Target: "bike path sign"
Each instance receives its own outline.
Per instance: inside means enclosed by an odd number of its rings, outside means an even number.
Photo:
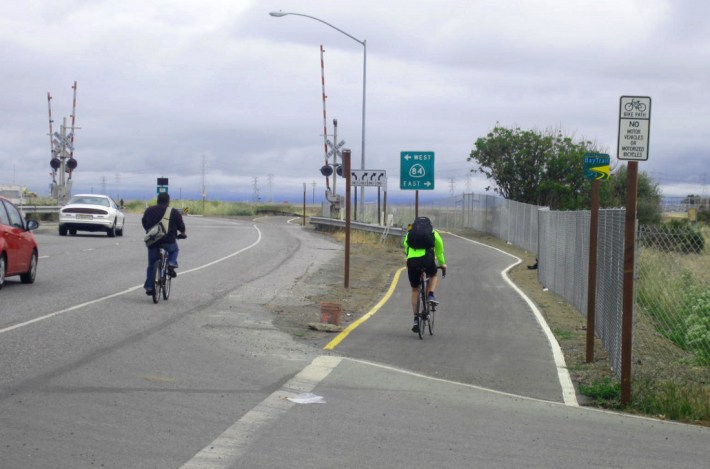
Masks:
[[[604,180],[610,178],[610,158],[608,154],[596,153],[586,153],[584,156],[584,175],[587,180]]]
[[[648,158],[650,121],[651,115],[651,98],[640,96],[621,96],[619,108],[619,123],[617,157],[620,160],[646,161]]]
[[[434,167],[435,153],[431,151],[402,151],[400,154],[400,189],[405,190],[434,190]]]

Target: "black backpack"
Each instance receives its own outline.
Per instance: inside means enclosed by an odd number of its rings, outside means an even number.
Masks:
[[[429,218],[425,217],[418,217],[412,224],[411,229],[408,234],[407,241],[408,246],[417,249],[428,249],[434,247],[434,239],[433,226]]]

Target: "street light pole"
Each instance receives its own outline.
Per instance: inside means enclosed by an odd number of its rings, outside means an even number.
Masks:
[[[269,15],[275,17],[282,17],[288,15],[300,16],[312,19],[322,23],[345,35],[363,46],[363,70],[362,103],[362,117],[361,140],[361,169],[365,170],[365,134],[366,112],[366,80],[367,58],[367,51],[366,40],[360,40],[337,27],[325,21],[310,15],[288,12],[278,11],[280,12],[270,12]],[[361,213],[364,213],[364,205],[363,201],[364,197],[364,187],[362,187],[360,193],[360,199]]]

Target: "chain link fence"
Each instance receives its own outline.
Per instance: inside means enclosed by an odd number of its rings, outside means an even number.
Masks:
[[[635,336],[634,357],[642,363],[661,353],[667,356],[667,366],[685,363],[694,366],[710,366],[710,254],[705,244],[710,234],[710,229],[688,224],[672,223],[659,226],[641,226],[639,230],[640,251],[637,260]]]
[[[707,368],[710,364],[710,255],[704,241],[710,237],[710,229],[675,223],[658,226],[639,226],[635,272],[635,299],[632,356],[635,364],[650,364],[653,369],[672,371],[679,363]],[[465,194],[419,204],[419,215],[429,217],[437,228],[447,230],[470,229],[491,235],[537,255],[539,280],[544,286],[562,297],[586,317],[590,216],[590,211],[551,211],[546,208],[516,202],[489,195]],[[606,209],[599,212],[595,333],[601,340],[610,357],[610,366],[619,379],[621,371],[621,328],[622,327],[625,209]],[[408,205],[387,205],[387,213],[392,216],[394,226],[404,227],[414,219],[415,208],[413,203]],[[358,215],[359,220],[377,224],[377,204],[368,204]]]
[[[545,287],[564,298],[585,317],[587,313],[591,211],[540,211],[540,249],[538,253],[539,272],[537,277]],[[623,307],[623,286],[625,210],[621,209],[599,210],[599,218],[597,254],[595,330],[610,358],[610,365],[616,376],[620,379],[621,367],[621,323]]]

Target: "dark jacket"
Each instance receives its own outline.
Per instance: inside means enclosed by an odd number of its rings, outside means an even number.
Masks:
[[[154,205],[146,209],[142,218],[142,226],[147,231],[158,223],[159,223],[166,213],[166,208],[169,213],[168,233],[164,236],[160,242],[160,244],[169,244],[175,242],[178,231],[184,233],[185,233],[185,225],[181,213],[177,210],[164,205]]]

